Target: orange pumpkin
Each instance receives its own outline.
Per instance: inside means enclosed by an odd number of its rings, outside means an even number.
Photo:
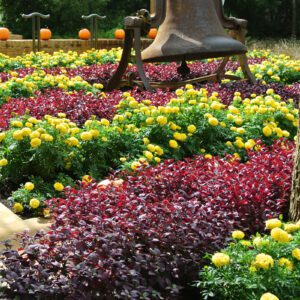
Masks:
[[[157,35],[158,30],[155,28],[151,28],[150,31],[149,30],[147,37],[148,35],[148,38],[152,39],[156,39],[155,38]]]
[[[81,29],[78,34],[79,38],[83,40],[87,40],[91,38],[91,34],[89,30],[85,28],[83,29]]]
[[[122,29],[118,29],[114,32],[116,33],[114,34],[116,39],[124,39],[125,37],[125,31]]]
[[[41,40],[49,40],[51,38],[52,34],[51,30],[50,30],[47,28],[42,28],[40,31],[40,36]]]
[[[10,33],[8,29],[4,27],[1,27],[0,30],[0,40],[5,41],[9,39],[10,35]]]

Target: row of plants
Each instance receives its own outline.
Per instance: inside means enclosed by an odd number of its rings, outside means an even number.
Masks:
[[[27,113],[34,117],[40,119],[47,114],[55,116],[60,112],[64,112],[67,118],[79,125],[81,125],[93,115],[98,119],[105,118],[111,121],[116,112],[115,106],[122,100],[123,92],[118,89],[108,93],[95,94],[78,91],[66,92],[61,89],[47,89],[42,91],[36,91],[34,96],[29,98],[22,97],[9,100],[0,107],[0,129],[4,130],[8,128],[9,122],[12,117],[21,116]],[[278,83],[274,84],[265,84],[257,83],[253,85],[246,82],[235,82],[237,83],[215,84],[208,83],[203,86],[207,91],[209,97],[214,93],[218,93],[218,96],[223,104],[230,105],[234,96],[235,92],[239,92],[242,98],[251,98],[251,96],[265,94],[269,89],[273,89],[275,94],[279,95],[283,101],[289,102],[292,98],[296,106],[299,100],[300,84],[295,84],[291,86],[284,86]],[[140,91],[136,88],[131,91],[132,96],[136,101],[141,102],[146,99],[151,100],[151,104],[157,106],[167,105],[171,98],[177,97],[174,91],[169,91],[157,90],[155,94],[144,91]]]
[[[181,161],[166,160],[155,167],[145,166],[133,173],[129,171],[117,172],[106,181],[98,183],[85,176],[79,186],[65,189],[65,197],[52,199],[47,203],[54,221],[51,230],[45,234],[39,233],[33,238],[25,235],[19,250],[3,250],[3,262],[5,266],[0,272],[0,282],[6,283],[6,295],[25,295],[29,292],[37,298],[48,299],[66,298],[71,299],[178,299],[198,277],[198,271],[205,261],[204,256],[206,252],[214,253],[230,240],[228,237],[231,231],[239,227],[249,235],[264,229],[264,219],[278,217],[287,207],[290,191],[294,143],[278,141],[271,147],[260,145],[260,151],[250,151],[247,165],[232,157],[207,159],[202,155]],[[184,299],[189,299],[188,293]]]
[[[80,66],[84,66],[88,65],[97,64],[113,63],[119,60],[121,56],[122,52],[121,48],[118,48],[109,50],[104,49],[96,50],[89,50],[81,54],[74,51],[70,51],[66,52],[62,50],[55,52],[51,54],[43,52],[31,53],[20,56],[15,57],[11,57],[0,53],[0,72],[7,72],[13,70],[28,68],[44,68],[63,67],[76,68]]]
[[[23,78],[14,77],[7,81],[0,84],[0,105],[12,98],[25,97],[29,97],[33,96],[36,91],[41,91],[48,88],[59,88],[66,91],[84,91],[96,94],[100,92],[104,85],[95,83],[92,85],[85,81],[80,76],[70,77],[63,75],[50,75],[46,74],[43,70],[37,70],[33,74],[27,75]]]
[[[0,180],[3,186],[2,193],[12,192],[27,181],[40,182],[32,197],[42,202],[46,197],[39,197],[42,192],[38,187],[47,186],[47,182],[58,181],[57,174],[65,174],[68,183],[70,178],[77,179],[84,175],[88,174],[95,178],[100,179],[113,169],[135,169],[144,164],[157,164],[163,159],[173,158],[177,160],[203,153],[208,159],[215,155],[234,154],[237,159],[248,160],[247,151],[251,149],[259,149],[258,140],[270,145],[276,139],[284,137],[293,140],[296,134],[298,125],[298,111],[295,107],[292,98],[287,104],[271,89],[267,90],[266,95],[254,96],[242,100],[240,92],[236,92],[232,103],[228,107],[222,103],[215,91],[209,97],[206,89],[195,90],[192,86],[187,86],[185,90],[176,90],[176,96],[163,106],[153,106],[149,99],[139,102],[127,92],[123,94],[123,98],[116,106],[116,112],[111,121],[104,118],[98,120],[94,117],[78,127],[76,123],[66,118],[66,113],[58,113],[57,118],[46,114],[41,120],[27,115],[11,119],[9,129],[0,134]],[[20,194],[20,190],[13,194],[12,200],[21,203],[26,213],[30,213],[30,195],[21,188],[25,192]],[[14,209],[18,212],[23,212],[22,208]]]

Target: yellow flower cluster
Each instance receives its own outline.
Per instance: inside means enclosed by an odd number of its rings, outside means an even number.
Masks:
[[[85,90],[89,92],[99,92],[103,88],[103,84],[97,84],[91,85],[87,82],[83,80],[80,76],[71,77],[71,78],[65,75],[53,75],[47,74],[42,70],[36,70],[31,74],[27,75],[23,78],[18,78],[16,72],[12,72],[13,77],[7,81],[0,84],[0,97],[4,100],[8,100],[11,95],[12,97],[17,84],[19,90],[23,91],[25,97],[28,93],[31,95],[37,90],[45,88],[57,87],[62,89],[66,91],[81,90]]]
[[[279,298],[273,294],[271,293],[266,293],[262,295],[260,299],[261,300],[279,300]]]
[[[102,49],[98,50],[92,49],[80,54],[74,51],[70,51],[64,52],[63,50],[57,51],[52,54],[47,53],[42,51],[35,53],[31,52],[31,53],[20,56],[14,57],[10,57],[6,55],[0,54],[0,69],[4,70],[13,68],[16,66],[28,68],[43,68],[62,67],[66,67],[75,68],[80,66],[84,66],[88,64],[94,64],[102,62],[103,58],[107,59],[109,57],[111,61],[117,60],[116,61],[120,60],[122,52],[122,48],[115,48],[110,50]]]
[[[261,253],[256,256],[254,261],[252,262],[252,266],[256,268],[257,269],[268,269],[274,266],[274,262],[273,257],[267,254]]]
[[[211,261],[212,259],[213,264],[218,267],[222,267],[228,265],[230,262],[230,257],[226,254],[218,252],[213,255]]]

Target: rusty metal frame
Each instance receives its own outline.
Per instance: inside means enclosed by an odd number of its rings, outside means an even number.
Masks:
[[[106,19],[106,16],[101,16],[97,14],[91,14],[87,16],[84,16],[83,14],[82,19],[86,20],[90,20],[91,24],[91,48],[96,48],[97,44],[97,39],[98,39],[97,35],[98,31],[98,20],[102,20]]]
[[[50,15],[49,14],[45,15],[37,12],[33,12],[33,13],[27,15],[25,14],[21,14],[21,17],[25,19],[32,19],[32,48],[33,52],[40,51],[41,47],[40,30],[40,19],[49,19],[50,17]],[[36,45],[36,38],[38,42],[37,48]]]

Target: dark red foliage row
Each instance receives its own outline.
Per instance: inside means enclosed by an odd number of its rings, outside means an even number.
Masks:
[[[49,203],[52,211],[54,223],[50,232],[38,239],[29,241],[24,251],[8,251],[4,253],[6,268],[2,275],[16,293],[25,294],[30,291],[44,299],[54,299],[59,296],[71,299],[179,299],[180,287],[186,286],[196,279],[204,253],[215,251],[223,247],[232,229],[241,229],[249,234],[264,229],[264,219],[276,216],[285,211],[290,194],[292,163],[294,145],[291,141],[283,143],[279,141],[269,149],[264,146],[260,152],[249,153],[250,159],[247,164],[220,158],[206,159],[200,156],[180,162],[167,161],[157,166],[143,169],[134,174],[122,173],[116,174],[110,179],[124,178],[124,183],[118,187],[112,185],[104,188],[94,183],[89,185],[83,184],[79,190],[69,188],[66,193],[66,199],[52,199]]]
[[[103,96],[95,96],[91,94],[87,95],[83,92],[69,94],[58,89],[41,92],[37,92],[35,97],[31,98],[24,98],[12,99],[0,108],[0,129],[6,129],[9,123],[11,117],[16,115],[23,116],[26,112],[30,115],[40,119],[46,114],[55,115],[61,112],[65,113],[68,118],[79,125],[83,124],[87,120],[93,115],[100,119],[103,118],[112,119],[115,113],[115,106],[119,103],[122,98],[123,91],[116,90]],[[151,99],[154,105],[165,105],[174,95],[174,93],[161,91],[158,91],[154,94],[147,92],[139,92],[136,88],[130,93],[139,101],[147,99]]]
[[[107,83],[118,66],[117,64],[100,64],[98,65],[87,66],[70,69],[72,68],[59,68],[57,67],[49,69],[42,69],[48,74],[55,75],[64,74],[70,77],[81,76],[85,80],[92,84],[95,83]],[[177,71],[178,65],[175,63],[171,63],[167,64],[161,64],[155,65],[149,64],[145,64],[146,74],[154,81],[180,81],[181,79]],[[190,64],[191,72],[187,78],[192,78],[209,74],[215,71],[218,67],[220,63],[219,61],[208,62],[210,63],[196,62]],[[18,77],[22,78],[32,73],[37,69],[33,68],[25,68],[14,71],[18,73]],[[234,61],[230,61],[227,66],[227,70],[235,70],[239,67],[239,63]],[[265,59],[252,58],[248,60],[250,64],[255,64],[260,63]],[[3,82],[12,77],[7,73],[0,73],[0,78]],[[128,71],[137,73],[137,69],[134,65],[128,68]]]

